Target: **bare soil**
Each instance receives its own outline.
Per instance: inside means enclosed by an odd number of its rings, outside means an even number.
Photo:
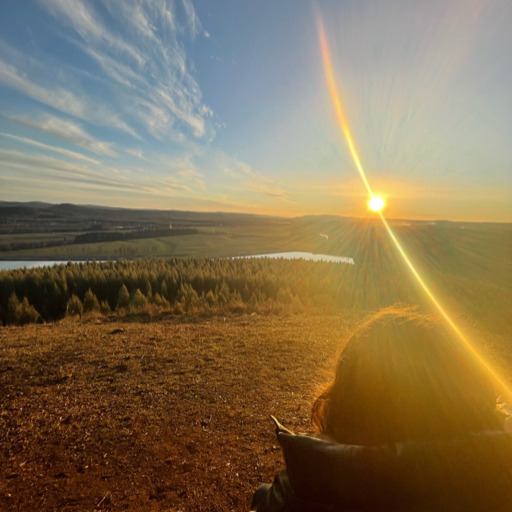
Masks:
[[[311,402],[318,390],[329,378],[341,341],[354,321],[342,316],[317,317],[243,315],[238,317],[201,319],[161,319],[149,322],[95,319],[63,321],[55,324],[0,328],[0,511],[213,511],[248,510],[253,491],[262,481],[269,481],[284,465],[268,414],[275,414],[286,426],[297,431],[308,431]]]

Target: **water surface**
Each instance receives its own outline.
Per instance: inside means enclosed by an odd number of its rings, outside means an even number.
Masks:
[[[22,261],[6,260],[4,261],[0,261],[0,270],[11,270],[25,268],[48,267],[54,266],[56,265],[67,264],[69,260],[36,261],[38,260]],[[73,261],[70,263],[86,263],[86,261]]]
[[[351,264],[354,265],[355,263],[352,257],[339,256],[335,256],[322,254],[317,254],[309,252],[291,251],[292,252],[287,252],[264,254],[245,256],[243,257],[258,258],[271,258],[294,259],[301,259],[315,261],[320,261]]]

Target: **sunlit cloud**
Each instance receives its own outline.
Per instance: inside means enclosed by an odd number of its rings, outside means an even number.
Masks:
[[[45,149],[61,154],[65,156],[86,161],[86,162],[98,165],[100,162],[85,155],[61,148],[41,143],[37,141],[23,137],[20,137],[5,133],[0,132],[0,136],[7,138],[26,144]]]
[[[224,175],[237,180],[246,180],[250,178],[254,181],[270,184],[274,182],[272,178],[261,173],[254,172],[249,165],[233,158],[227,157],[227,155],[222,154],[218,154],[218,160],[221,167],[221,171]]]
[[[89,168],[79,164],[73,163],[39,154],[28,154],[13,150],[0,149],[0,156],[4,169],[15,167],[24,168],[32,174],[42,171],[47,175],[48,172],[53,173],[59,173],[63,175],[72,175],[79,176],[85,179],[90,178],[107,180],[104,173]],[[119,180],[115,183],[121,183]],[[1,177],[5,178],[5,174]]]
[[[178,182],[171,177],[161,179],[148,176],[143,172],[131,169],[113,169],[106,166],[99,170],[73,163],[60,160],[40,154],[34,155],[29,155],[13,150],[0,149],[0,158],[3,164],[3,171],[2,180],[6,180],[30,183],[32,179],[44,179],[49,183],[55,183],[66,182],[79,183],[83,186],[92,187],[101,187],[114,193],[118,193],[124,190],[129,190],[154,193],[159,190],[162,194],[168,191],[192,192],[191,188]],[[14,174],[9,173],[14,170]]]
[[[113,149],[113,144],[111,143],[99,140],[87,132],[78,124],[72,121],[53,116],[47,114],[35,115],[29,117],[25,116],[13,115],[6,114],[4,117],[17,124],[34,129],[49,135],[65,140],[90,151],[97,154],[112,156],[118,155]]]
[[[281,189],[276,187],[272,187],[264,184],[253,184],[250,186],[250,190],[257,192],[266,196],[270,198],[289,203],[295,203],[295,201],[292,201],[285,192]]]
[[[195,194],[189,189],[170,180],[151,180],[147,182],[127,182],[123,180],[107,179],[92,175],[88,176],[67,175],[57,173],[45,174],[34,168],[30,164],[6,165],[2,179],[3,183],[8,184],[9,188],[17,193],[21,199],[26,201],[37,200],[41,193],[55,193],[55,197],[65,202],[69,201],[90,204],[106,204],[107,198],[109,206],[125,206],[126,196],[131,199],[131,207],[140,208],[189,209],[201,211],[259,212],[260,205],[256,202],[243,200],[237,201],[226,195],[203,197]],[[95,194],[96,200],[91,202],[91,191]],[[80,185],[70,188],[73,183]],[[35,195],[34,188],[38,191]],[[11,167],[13,172],[9,173]]]
[[[183,179],[194,183],[198,185],[204,189],[205,187],[204,178],[203,174],[191,169],[186,169],[178,171],[178,175]]]
[[[191,188],[185,185],[179,183],[174,179],[170,177],[159,180],[153,180],[156,186],[157,185],[159,186],[155,190],[158,188],[166,190],[179,191],[188,192],[192,192]]]

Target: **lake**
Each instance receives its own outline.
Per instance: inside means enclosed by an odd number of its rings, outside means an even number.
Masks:
[[[40,267],[53,266],[63,264],[67,264],[69,261],[38,261],[34,260],[28,261],[17,261],[7,260],[5,261],[0,261],[0,270],[11,270],[23,268],[33,268]],[[86,263],[86,261],[74,261],[71,263]]]
[[[293,251],[291,252],[286,252],[263,254],[244,256],[235,256],[235,258],[266,258],[299,259],[314,261],[319,261],[341,263],[354,265],[355,263],[352,257],[334,256],[322,254],[316,254],[308,252]],[[67,264],[68,260],[56,261],[38,261],[34,260],[28,261],[19,261],[7,260],[5,261],[0,261],[0,270],[11,270],[23,268],[31,268],[51,266],[62,264]],[[74,261],[71,263],[87,263],[87,261]]]
[[[291,251],[293,252],[286,252],[265,254],[251,255],[242,257],[257,258],[271,258],[294,259],[301,259],[315,261],[319,261],[341,263],[350,264],[354,265],[355,263],[352,257],[336,256],[327,255],[323,254],[317,254],[309,252]]]

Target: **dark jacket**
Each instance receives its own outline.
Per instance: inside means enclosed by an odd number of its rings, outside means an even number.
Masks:
[[[358,512],[362,511],[425,512],[512,512],[512,435],[503,430],[482,432],[462,438],[443,441],[412,441],[379,446],[361,446],[340,444],[305,435],[295,435],[277,423],[277,437],[283,451],[287,469],[276,476],[272,485],[261,486],[255,494],[252,509],[257,512],[320,512],[335,511]]]

